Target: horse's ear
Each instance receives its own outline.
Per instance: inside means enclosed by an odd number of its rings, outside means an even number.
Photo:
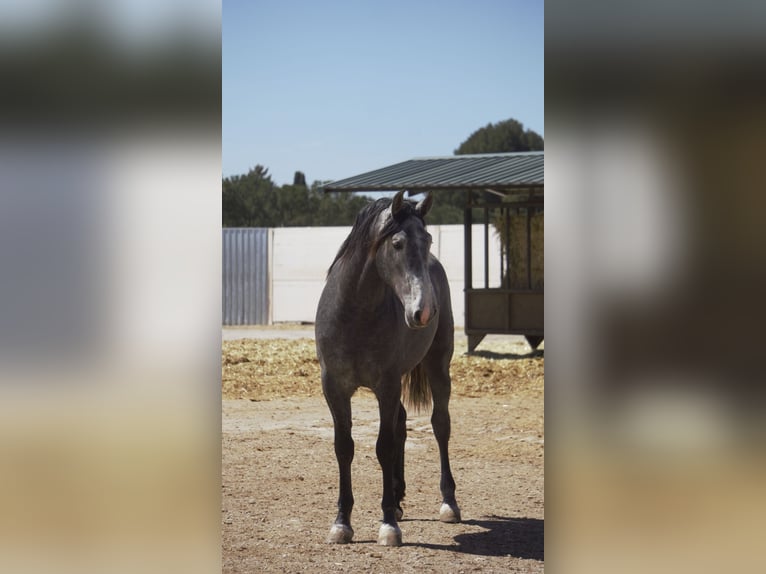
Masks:
[[[425,198],[418,203],[415,208],[415,211],[419,214],[421,218],[425,218],[426,215],[430,210],[433,204],[433,194],[430,192],[428,192]]]
[[[405,191],[402,190],[397,193],[393,199],[391,209],[393,216],[401,209],[404,202],[403,199]]]

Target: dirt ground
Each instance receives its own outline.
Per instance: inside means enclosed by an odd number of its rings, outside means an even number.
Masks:
[[[463,522],[449,525],[437,521],[440,503],[438,450],[430,425],[430,413],[409,413],[406,455],[407,496],[403,502],[404,518],[400,523],[404,545],[396,549],[376,545],[380,516],[381,477],[375,451],[378,421],[377,402],[369,392],[359,391],[352,401],[356,452],[352,469],[355,503],[352,519],[354,542],[345,546],[324,543],[336,511],[338,472],[332,445],[332,421],[321,392],[313,340],[224,340],[223,354],[222,539],[224,572],[540,572],[544,571],[543,400],[544,352],[532,353],[523,343],[483,342],[478,355],[466,357],[464,343],[458,343],[451,371],[453,378],[451,460]]]

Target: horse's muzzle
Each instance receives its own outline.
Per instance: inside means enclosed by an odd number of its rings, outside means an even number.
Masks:
[[[430,322],[437,314],[437,310],[435,307],[423,306],[423,307],[415,310],[412,315],[406,314],[405,320],[408,327],[412,329],[420,329],[428,326]]]

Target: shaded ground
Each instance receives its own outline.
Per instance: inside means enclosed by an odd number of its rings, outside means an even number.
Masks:
[[[367,392],[358,392],[353,401],[356,454],[351,471],[356,502],[352,519],[355,531],[354,543],[340,547],[324,543],[335,513],[337,494],[337,469],[332,446],[332,421],[321,394],[313,341],[245,340],[223,342],[223,572],[543,572],[543,354],[529,355],[529,348],[505,341],[485,349],[484,356],[466,357],[457,352],[452,369],[453,382],[451,459],[464,521],[460,524],[443,524],[437,520],[440,501],[438,451],[427,412],[409,416],[406,463],[407,497],[404,502],[405,519],[400,523],[405,546],[386,549],[375,544],[380,516],[380,473],[375,451],[378,420],[376,400]]]

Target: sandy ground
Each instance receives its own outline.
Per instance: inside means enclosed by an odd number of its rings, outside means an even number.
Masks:
[[[355,535],[353,544],[339,546],[324,543],[337,508],[337,468],[332,445],[332,421],[321,393],[311,357],[311,340],[224,341],[224,372],[222,489],[223,572],[542,572],[544,568],[543,411],[542,353],[531,354],[511,341],[488,343],[483,357],[455,356],[453,378],[451,461],[464,522],[448,525],[437,521],[440,502],[438,449],[430,427],[430,413],[409,414],[406,459],[407,497],[404,501],[403,546],[396,549],[376,545],[380,516],[380,472],[375,452],[378,419],[377,404],[371,393],[360,391],[352,401],[356,450],[352,473],[356,503],[352,517]]]

